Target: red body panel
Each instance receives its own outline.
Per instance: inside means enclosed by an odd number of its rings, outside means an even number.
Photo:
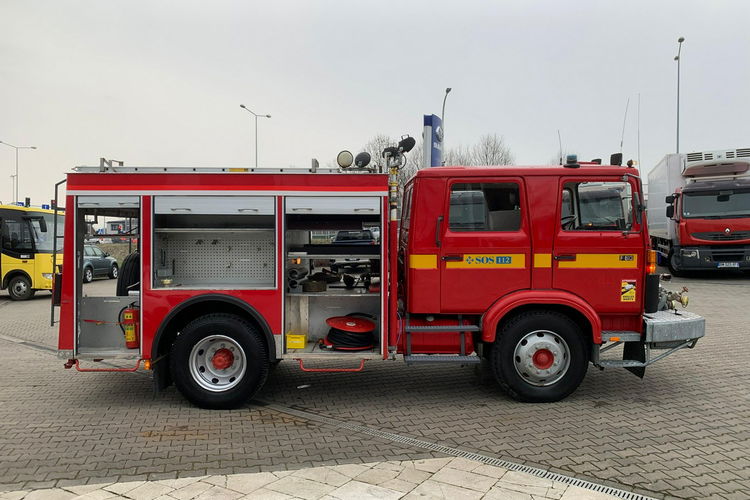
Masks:
[[[73,350],[75,341],[75,289],[74,270],[76,269],[75,254],[75,246],[70,239],[66,236],[63,249],[63,265],[61,299],[60,320],[58,343],[58,350]],[[72,215],[65,218],[65,222],[64,235],[74,235],[75,220],[73,207],[75,207],[75,197],[71,196],[66,196],[65,207],[71,207],[68,212]]]
[[[149,194],[229,194],[260,192],[272,195],[318,193],[344,194],[371,194],[383,197],[383,210],[387,210],[386,192],[388,188],[386,175],[272,174],[241,173],[108,173],[104,174],[72,173],[68,177],[66,206],[71,207],[70,213],[75,214],[76,195],[141,195],[141,211],[142,217],[140,229],[141,265],[141,354],[144,359],[153,358],[154,338],[167,315],[176,307],[190,298],[215,294],[228,295],[243,301],[253,307],[263,318],[274,335],[283,334],[283,266],[281,251],[277,252],[275,289],[256,290],[226,289],[219,290],[183,289],[154,289],[151,282],[152,268],[153,198]],[[76,267],[74,237],[74,216],[66,217],[62,304],[58,346],[62,350],[73,350],[75,341],[75,290],[74,271]],[[277,195],[276,202],[277,249],[283,249],[283,197]],[[390,239],[385,227],[381,241],[386,249]],[[383,332],[387,332],[389,322],[387,317],[382,319]],[[388,292],[383,288],[383,304],[386,311]]]

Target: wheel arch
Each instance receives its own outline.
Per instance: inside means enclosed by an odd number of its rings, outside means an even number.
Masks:
[[[518,315],[531,310],[543,310],[554,311],[566,315],[577,324],[587,339],[596,344],[601,344],[601,321],[598,315],[590,305],[577,296],[566,292],[556,291],[547,291],[542,293],[536,292],[518,292],[502,298],[495,302],[482,317],[482,328],[481,337],[482,341],[490,343],[494,342],[498,331],[504,324]]]
[[[16,269],[8,272],[3,279],[2,284],[2,289],[6,289],[9,285],[11,280],[16,276],[20,276],[24,277],[29,280],[30,284],[33,285],[33,280],[29,274],[22,270]]]
[[[168,356],[170,347],[178,332],[191,321],[206,314],[220,312],[234,314],[246,319],[259,328],[268,353],[269,361],[276,361],[275,343],[272,331],[263,317],[256,309],[246,302],[231,296],[220,294],[208,294],[190,298],[181,303],[171,311],[162,321],[155,334],[151,352],[151,359],[157,359],[163,356]]]

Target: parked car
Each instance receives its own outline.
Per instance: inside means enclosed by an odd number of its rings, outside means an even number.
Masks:
[[[94,245],[84,245],[84,259],[82,277],[84,283],[89,283],[96,277],[107,276],[112,279],[118,278],[119,268],[116,259]]]
[[[379,239],[379,227],[376,234],[373,229],[349,230],[339,231],[332,241],[332,245],[359,246],[377,246],[377,249],[373,249],[373,254],[380,254]],[[365,258],[349,257],[347,258],[331,260],[331,270],[335,272],[346,267],[354,269],[369,265],[373,271],[379,267],[379,260]]]

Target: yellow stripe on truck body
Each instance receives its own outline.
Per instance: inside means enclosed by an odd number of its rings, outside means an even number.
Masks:
[[[569,261],[559,261],[558,268],[590,268],[603,269],[607,268],[620,269],[636,269],[638,266],[638,261],[637,254],[620,254],[616,253],[608,254],[579,254],[575,256],[575,260]]]
[[[512,269],[525,268],[525,254],[463,254],[463,260],[459,261],[450,261],[446,262],[446,268],[451,269],[485,269],[489,268],[502,269]]]
[[[533,257],[534,267],[537,268],[551,268],[551,263],[552,257],[550,253],[535,253]]]
[[[409,267],[412,269],[437,269],[437,255],[434,254],[418,255],[413,254],[409,256]]]

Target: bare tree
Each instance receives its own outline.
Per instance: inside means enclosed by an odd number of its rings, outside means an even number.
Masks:
[[[377,134],[369,141],[365,145],[362,149],[362,151],[369,153],[371,157],[371,165],[383,165],[384,162],[382,156],[383,150],[387,147],[396,145],[398,141],[384,134]]]
[[[510,149],[505,143],[503,137],[496,134],[488,134],[481,137],[478,143],[471,148],[471,165],[512,165],[515,161]]]
[[[423,153],[424,141],[420,138],[414,147],[410,152],[406,154],[407,160],[405,165],[399,171],[398,179],[400,188],[402,188],[409,179],[416,174],[417,171],[423,168]]]
[[[449,166],[469,166],[474,165],[473,161],[473,157],[471,149],[462,145],[457,146],[457,147],[444,151],[444,165]]]

